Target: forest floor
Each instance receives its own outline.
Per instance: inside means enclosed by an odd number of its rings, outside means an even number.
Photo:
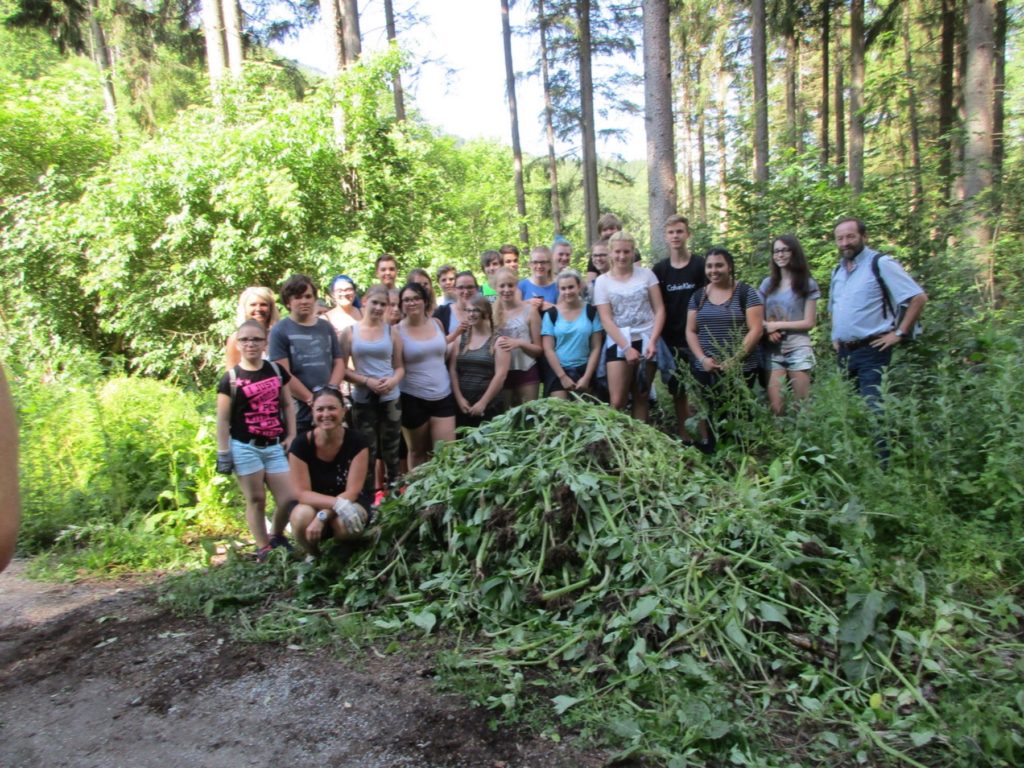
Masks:
[[[455,695],[439,692],[432,678],[431,650],[412,647],[392,656],[356,651],[348,660],[281,645],[242,644],[231,641],[227,626],[199,618],[180,618],[157,602],[154,578],[53,584],[25,579],[25,562],[16,560],[0,577],[0,766],[7,768],[115,766],[138,768],[312,765],[357,767],[590,768],[606,764],[607,753],[577,748],[506,727],[490,728],[494,714]]]

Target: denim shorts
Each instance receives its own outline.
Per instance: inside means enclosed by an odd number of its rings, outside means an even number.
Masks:
[[[815,356],[812,347],[798,347],[786,353],[774,352],[768,355],[770,371],[784,370],[789,371],[811,371],[815,366]]]
[[[259,447],[255,445],[232,439],[231,444],[231,450],[237,476],[245,476],[255,474],[263,470],[268,474],[279,474],[289,472],[289,464],[281,443],[264,447]]]

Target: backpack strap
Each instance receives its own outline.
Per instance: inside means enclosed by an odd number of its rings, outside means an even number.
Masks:
[[[556,307],[553,306],[548,309],[544,311],[553,324],[557,323],[559,315]]]
[[[284,428],[286,427],[285,408],[285,403],[284,399],[287,395],[284,390],[284,380],[281,368],[278,364],[271,360],[267,360],[275,374],[279,380],[280,384],[278,399],[278,416],[280,425]],[[228,372],[231,410],[233,410],[238,388],[237,375],[236,367],[232,367]]]
[[[871,264],[873,273],[879,285],[882,295],[883,307],[882,305],[883,319],[887,319],[890,314],[895,314],[892,299],[889,292],[888,287],[881,274],[879,262],[883,254],[876,253],[872,260]]]
[[[452,313],[451,304],[438,306],[433,313],[433,317],[441,322],[446,336],[451,322]]]
[[[275,374],[283,386],[284,382],[283,375],[281,370],[278,364],[271,360],[266,360],[271,366]]]
[[[592,323],[598,313],[596,307],[590,304],[586,304],[586,311],[588,319]]]
[[[887,319],[890,315],[895,314],[893,303],[888,287],[881,274],[879,263],[881,258],[885,254],[877,253],[873,256],[871,263],[871,270],[879,286],[882,296],[882,307],[883,319]],[[842,267],[842,261],[833,270],[831,275],[830,284],[834,281],[839,272]]]
[[[705,288],[707,287],[703,286],[698,290],[700,291],[697,306],[698,313],[702,308],[706,300],[707,293]]]

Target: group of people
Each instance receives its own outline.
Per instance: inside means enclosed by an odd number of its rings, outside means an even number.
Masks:
[[[246,517],[262,559],[276,546],[288,546],[284,531],[289,522],[300,547],[314,554],[323,538],[358,538],[373,522],[373,512],[389,488],[396,488],[403,471],[425,463],[439,442],[454,439],[458,427],[475,427],[507,408],[541,396],[564,397],[589,393],[646,420],[655,376],[660,369],[672,396],[679,440],[710,454],[716,443],[714,424],[704,417],[691,435],[685,371],[689,371],[715,414],[725,377],[733,376],[753,387],[763,370],[770,407],[777,415],[785,411],[787,382],[796,402],[808,396],[815,357],[810,332],[815,325],[820,292],[798,239],[786,234],[773,239],[770,273],[756,288],[737,279],[733,256],[725,248],[712,248],[702,257],[688,252],[689,226],[685,217],[672,215],[664,224],[668,256],[649,269],[640,264],[635,241],[610,214],[598,223],[602,239],[591,247],[585,274],[572,267],[572,245],[563,239],[529,250],[529,277],[519,277],[519,249],[513,244],[482,253],[483,287],[474,273],[445,265],[436,272],[438,293],[428,272],[414,268],[400,288],[396,258],[383,254],[374,265],[377,282],[360,296],[353,279],[338,274],[328,288],[335,307],[322,311],[312,279],[295,274],[282,285],[279,298],[289,314],[279,319],[276,300],[269,288],[247,288],[239,299],[239,327],[226,344],[227,371],[218,384],[218,471],[236,473],[247,504]],[[882,372],[894,346],[910,334],[928,297],[896,262],[867,248],[864,223],[852,218],[839,221],[833,234],[842,260],[831,278],[832,339],[839,361],[876,408]],[[273,493],[276,505],[269,532],[265,516],[265,486]]]

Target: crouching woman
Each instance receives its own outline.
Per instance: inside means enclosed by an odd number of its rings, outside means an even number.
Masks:
[[[313,430],[297,435],[290,449],[289,463],[298,501],[291,515],[291,524],[296,540],[307,553],[317,555],[322,541],[331,538],[341,541],[360,538],[369,519],[370,500],[365,492],[367,473],[369,469],[369,446],[359,434],[345,427],[346,410],[341,393],[336,387],[328,386],[314,390],[312,406]]]

